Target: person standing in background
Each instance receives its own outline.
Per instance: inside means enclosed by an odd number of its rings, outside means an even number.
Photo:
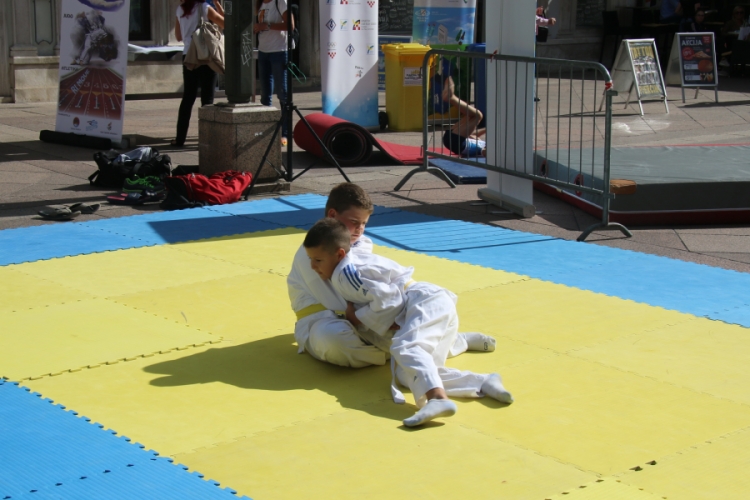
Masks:
[[[194,103],[197,97],[198,87],[201,89],[201,106],[213,104],[217,79],[217,74],[207,65],[200,66],[190,71],[183,65],[183,95],[178,114],[176,138],[170,142],[172,146],[180,147],[184,146]],[[197,28],[201,19],[208,20],[216,24],[224,30],[224,17],[202,0],[182,0],[176,11],[175,35],[178,41],[184,41],[183,62],[192,41],[192,35]]]
[[[287,22],[287,0],[264,0],[260,3],[256,21],[253,28],[254,33],[258,34],[258,65],[261,84],[261,105],[272,106],[272,97],[275,85],[282,112],[282,123],[281,142],[282,146],[287,146],[289,135],[285,106],[287,97],[286,65],[288,61]]]

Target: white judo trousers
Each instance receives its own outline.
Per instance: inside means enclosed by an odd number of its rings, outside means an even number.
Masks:
[[[458,338],[458,317],[456,309],[456,296],[449,291],[431,283],[412,281],[413,268],[404,267],[389,259],[372,254],[362,255],[349,253],[337,266],[330,281],[334,289],[346,300],[355,304],[357,318],[373,331],[382,335],[394,321],[401,327],[393,335],[390,350],[394,377],[411,390],[418,408],[427,404],[426,394],[430,389],[443,388],[449,396],[473,398],[482,397],[481,387],[490,376],[446,367],[445,363]],[[391,390],[394,401],[398,403],[406,402],[403,394],[392,384]]]
[[[456,296],[449,291],[430,283],[416,282],[407,288],[405,295],[405,307],[403,313],[396,320],[402,328],[397,331],[392,340],[391,355],[395,365],[395,374],[399,382],[410,389],[414,396],[417,407],[422,408],[427,402],[426,393],[431,389],[442,387],[450,397],[476,398],[482,397],[481,386],[490,376],[446,367],[445,363],[458,336],[458,315],[456,309]]]

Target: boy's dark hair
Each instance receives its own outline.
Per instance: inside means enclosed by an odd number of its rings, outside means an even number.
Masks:
[[[341,222],[332,218],[325,218],[316,222],[308,232],[303,243],[304,248],[316,248],[321,247],[328,252],[334,253],[341,247],[348,253],[350,248],[350,233],[346,226]]]
[[[329,194],[325,209],[326,217],[330,209],[334,209],[339,213],[347,210],[353,207],[363,209],[371,213],[374,209],[373,204],[368,194],[359,186],[355,184],[344,182],[334,187]]]

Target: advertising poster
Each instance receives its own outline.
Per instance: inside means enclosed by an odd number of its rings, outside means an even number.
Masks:
[[[412,36],[414,42],[426,45],[468,45],[474,43],[474,29],[476,10],[476,0],[414,0],[414,6]]]
[[[128,52],[129,0],[62,0],[61,9],[62,14],[61,25],[58,108],[55,131],[107,138],[120,142],[122,134],[125,85]]]
[[[718,84],[718,78],[713,33],[677,33],[678,42],[682,87],[698,87],[702,86],[713,87]]]
[[[320,0],[320,24],[322,103],[322,112],[355,123],[366,128],[379,128],[378,113],[378,0]]]
[[[665,96],[664,84],[662,80],[662,76],[654,48],[654,43],[650,41],[641,42],[627,40],[630,53],[639,98],[660,97]]]

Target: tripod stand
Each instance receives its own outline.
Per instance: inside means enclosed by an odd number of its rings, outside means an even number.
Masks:
[[[291,57],[293,46],[292,32],[293,28],[293,17],[290,4],[287,9],[287,62],[284,70],[287,83],[286,102],[282,104],[283,113],[275,128],[269,143],[252,180],[250,185],[246,191],[248,193],[252,190],[260,172],[267,161],[280,176],[291,182],[309,170],[311,167],[304,169],[295,176],[293,172],[293,140],[291,135],[288,139],[286,159],[286,165],[283,172],[276,168],[267,158],[272,148],[276,143],[277,136],[285,121],[289,132],[292,133],[292,111],[296,113],[320,146],[326,157],[338,170],[347,182],[351,182],[335,158],[318,135],[293,102],[293,64]],[[273,82],[277,85],[282,82]]]

